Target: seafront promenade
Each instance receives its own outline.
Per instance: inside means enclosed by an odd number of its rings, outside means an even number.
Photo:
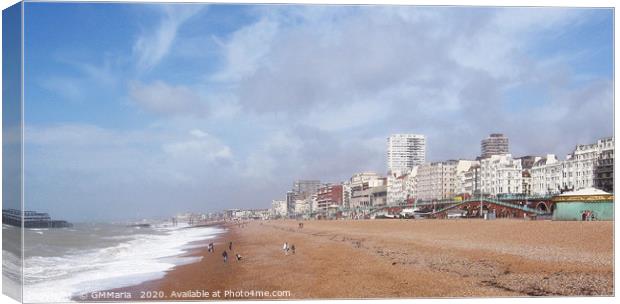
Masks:
[[[534,296],[613,295],[613,222],[569,222],[506,220],[485,221],[474,219],[469,220],[434,220],[304,221],[304,227],[300,229],[297,221],[253,221],[243,225],[228,225],[228,231],[215,239],[215,253],[207,252],[206,245],[187,254],[204,257],[200,262],[177,267],[171,271],[162,279],[113,291],[131,293],[133,300],[150,300],[140,295],[152,290],[162,296],[151,300],[210,300],[259,298],[272,299],[342,298],[392,298]],[[191,297],[198,295],[195,291],[220,291],[219,298]],[[296,246],[296,253],[285,255],[282,249],[284,241]],[[221,254],[224,249],[228,250],[230,259],[224,264]],[[266,296],[255,291],[280,292],[278,296]],[[234,259],[235,252],[244,256],[240,262]],[[232,253],[227,247],[232,240],[233,247]],[[177,298],[183,294],[188,298]]]

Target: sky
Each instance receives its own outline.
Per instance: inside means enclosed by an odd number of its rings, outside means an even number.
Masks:
[[[78,221],[170,216],[182,211],[204,212],[232,208],[269,208],[272,199],[283,199],[295,179],[319,179],[325,182],[340,182],[363,170],[386,174],[386,138],[393,133],[415,133],[427,136],[427,161],[475,158],[480,152],[480,140],[492,133],[504,133],[509,139],[513,156],[556,154],[563,158],[577,145],[613,135],[613,13],[612,9],[297,5],[25,3],[25,53],[25,209],[48,211],[55,217]]]

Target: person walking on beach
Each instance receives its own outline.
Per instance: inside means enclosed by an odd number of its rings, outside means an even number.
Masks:
[[[292,254],[295,254],[295,246],[294,243],[291,247]]]
[[[237,261],[240,261],[243,257],[241,255],[237,253],[235,256],[236,256]]]
[[[287,254],[288,256],[289,247],[287,242],[285,242],[282,249],[283,249],[283,250],[286,256]]]
[[[227,251],[224,251],[222,254],[225,264],[227,261],[228,254]]]
[[[232,250],[232,242],[230,242],[229,245],[229,250]]]

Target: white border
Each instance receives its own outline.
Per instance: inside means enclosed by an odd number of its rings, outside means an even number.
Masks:
[[[615,106],[615,93],[617,69],[615,62],[617,50],[615,46],[616,38],[619,29],[615,20],[615,12],[616,2],[611,0],[591,0],[587,1],[569,0],[546,0],[542,1],[528,0],[442,0],[438,1],[420,0],[397,1],[393,0],[380,1],[376,0],[333,0],[329,1],[325,0],[294,0],[290,1],[282,0],[250,0],[230,1],[222,0],[200,1],[161,0],[141,1],[136,0],[116,1],[95,0],[83,1],[42,1],[30,0],[26,2],[132,2],[136,3],[145,2],[215,3],[269,3],[273,4],[288,3],[311,4],[390,4],[413,5],[456,5],[479,6],[520,6],[583,7],[605,7],[614,8],[614,130],[614,137],[618,130],[615,121],[617,110]],[[590,303],[614,303],[615,298],[607,297],[547,297],[543,298],[478,298],[456,299],[399,299],[365,300],[374,303],[407,303],[411,301],[424,304],[429,303],[465,303],[469,304],[478,303],[488,304],[503,303],[554,303],[561,301],[566,304],[579,303],[586,301]],[[2,10],[18,2],[14,0],[0,0]],[[338,304],[356,302],[360,300],[329,300],[329,303]],[[14,300],[2,294],[0,300],[4,303],[19,303]],[[618,248],[618,244],[615,240],[617,226],[614,221],[614,258]],[[24,47],[23,30],[24,14],[22,5],[22,52]],[[24,90],[23,81],[24,77],[23,62],[24,58],[22,53],[22,98]],[[614,184],[617,185],[619,170],[614,170]],[[616,270],[614,264],[614,290],[617,290]],[[619,219],[620,209],[616,207],[614,211],[615,219]],[[23,174],[23,130],[22,124],[22,173]],[[615,168],[619,168],[620,159],[615,158]],[[296,302],[311,303],[317,301],[303,300]],[[276,301],[261,301],[261,303],[276,303]],[[22,103],[22,123],[23,124],[24,107]],[[0,167],[2,164],[2,153],[0,149]],[[164,303],[189,303],[187,302],[160,302]],[[239,303],[239,301],[225,301],[229,303]],[[22,184],[22,206],[24,197]],[[2,186],[0,182],[0,196],[2,192]],[[2,118],[0,109],[0,126]],[[0,142],[3,137],[0,131]],[[1,22],[0,24],[0,37],[1,35]],[[0,66],[2,61],[0,57]]]

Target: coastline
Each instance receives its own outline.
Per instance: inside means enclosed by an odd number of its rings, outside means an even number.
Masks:
[[[231,223],[216,224],[207,226],[226,230],[222,233],[219,233],[212,238],[194,241],[187,244],[188,246],[197,247],[188,250],[185,254],[177,256],[179,258],[200,258],[202,260],[185,264],[177,265],[166,271],[163,277],[155,280],[150,280],[134,285],[74,295],[70,300],[78,302],[126,301],[160,301],[163,300],[152,293],[153,291],[170,290],[181,287],[178,282],[185,282],[184,277],[189,276],[194,276],[197,268],[206,267],[205,271],[215,274],[222,274],[226,269],[222,267],[219,263],[215,263],[216,257],[219,257],[221,263],[221,254],[224,247],[225,241],[234,237],[234,233],[231,228]],[[210,284],[207,286],[214,286],[219,283],[216,281],[214,276],[201,277],[201,284]],[[207,252],[207,247],[210,242],[214,242],[215,252],[211,253]],[[143,293],[150,292],[148,298],[140,294]],[[205,226],[198,226],[196,227],[187,227],[182,229],[191,229]],[[99,297],[95,294],[108,294],[105,296]]]
[[[297,229],[297,221],[278,221],[250,222],[244,228],[228,225],[225,232],[210,240],[215,242],[215,253],[208,253],[206,240],[201,247],[188,252],[186,256],[202,256],[201,261],[172,268],[163,278],[128,287],[106,290],[111,294],[131,294],[131,298],[73,298],[78,301],[155,301],[279,299],[415,298],[566,296],[594,295],[613,296],[613,222],[563,222],[508,220],[485,221],[477,220],[375,220],[371,221],[305,221],[303,229]],[[233,241],[233,254],[229,254],[228,264],[223,262],[221,254],[228,241]],[[281,248],[284,241],[297,246],[296,254],[284,255]],[[237,251],[245,258],[240,261],[233,259]],[[280,294],[265,296],[265,291]]]

